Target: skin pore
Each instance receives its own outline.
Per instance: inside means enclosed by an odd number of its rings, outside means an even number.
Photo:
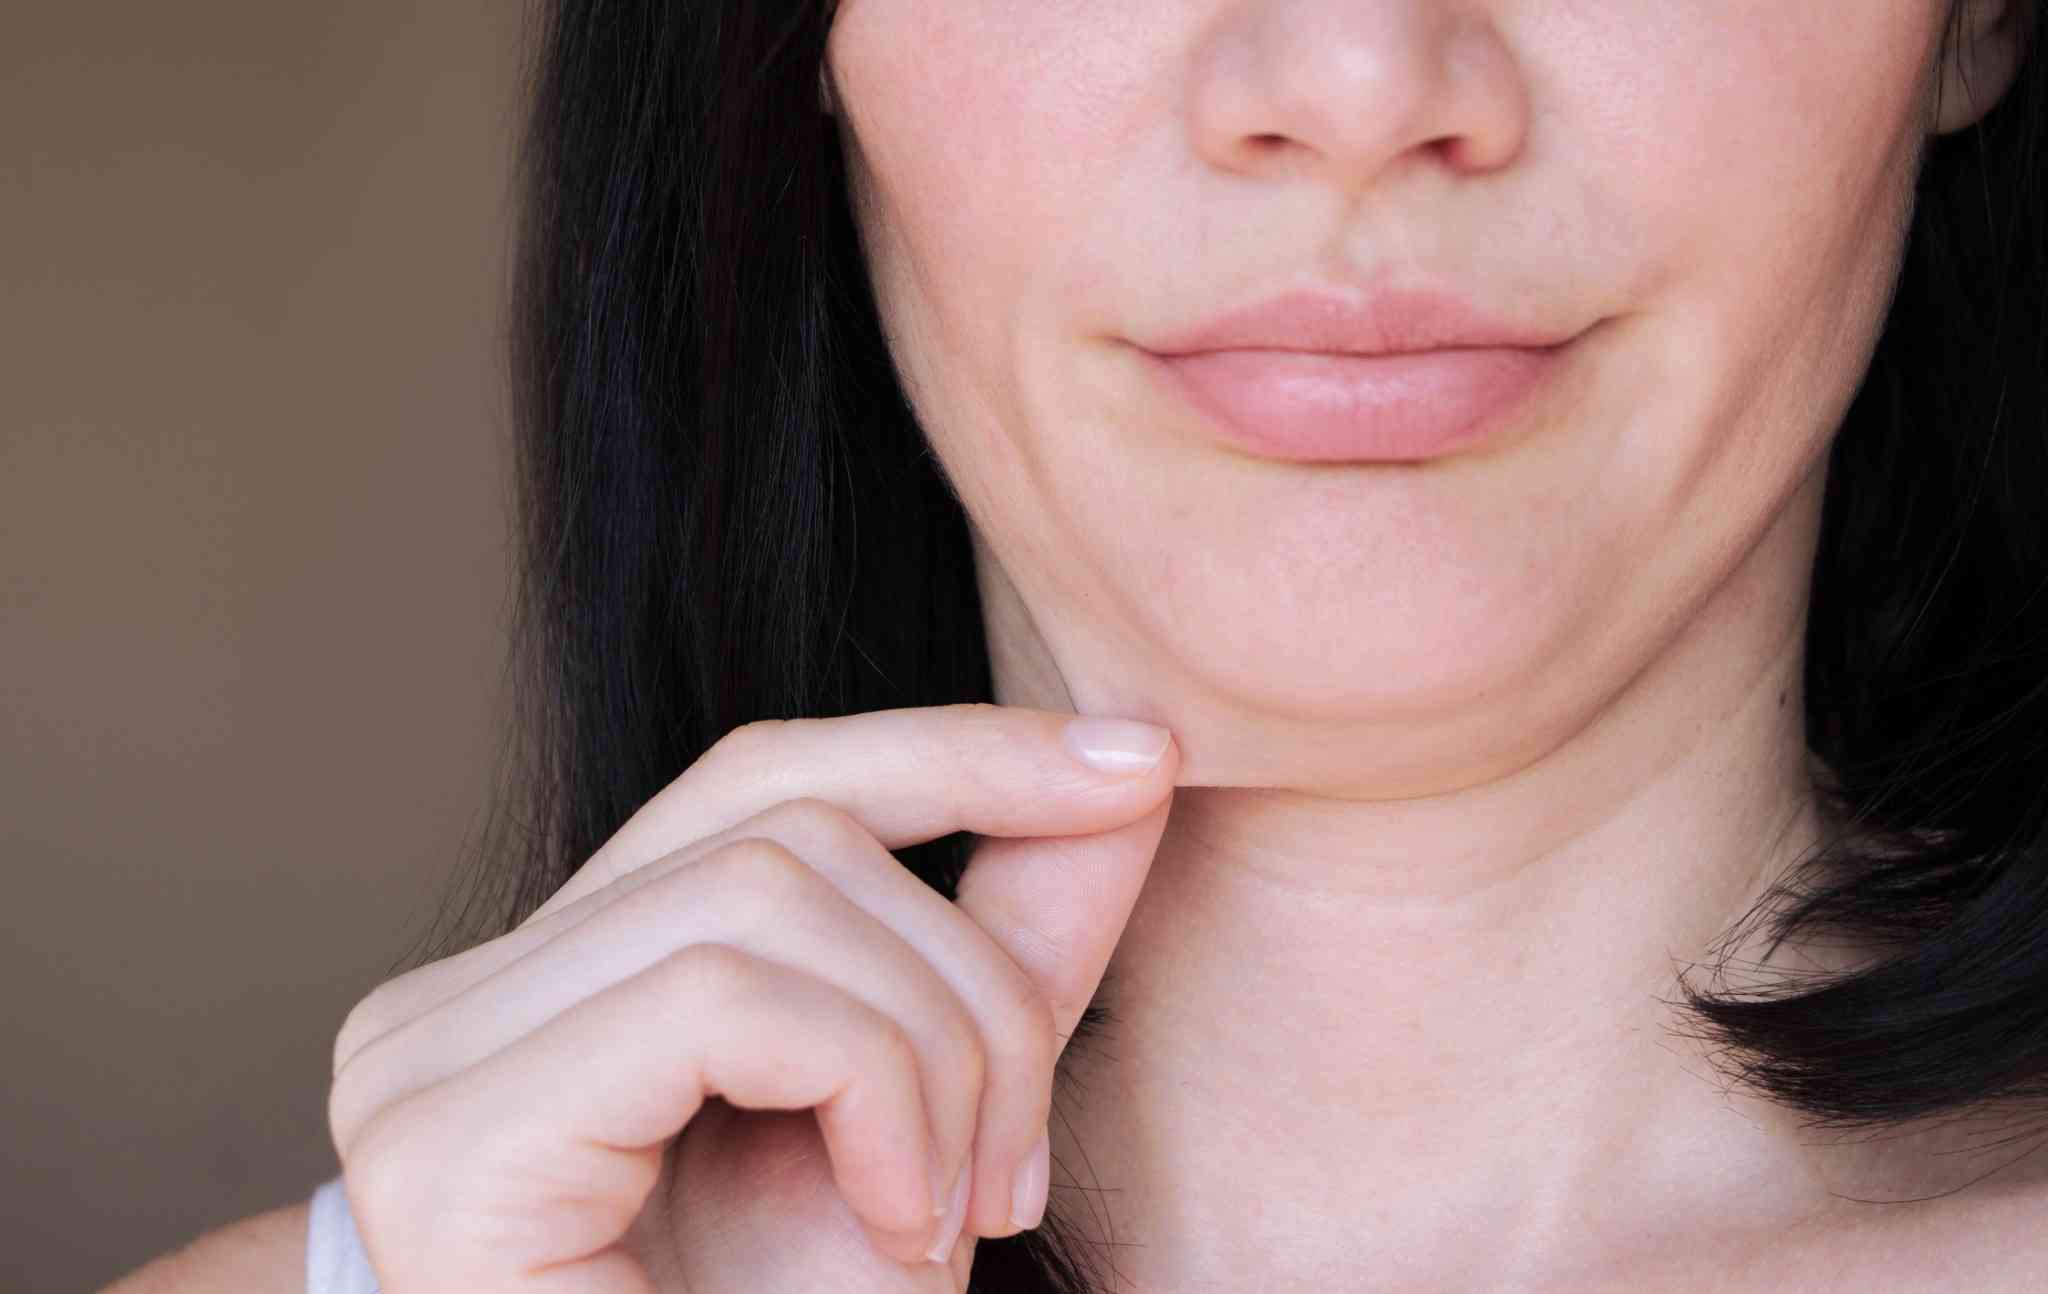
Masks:
[[[1995,0],[1966,0],[1961,56],[1939,57],[1949,0],[946,0],[840,0],[826,66],[878,299],[905,389],[971,518],[999,702],[1145,718],[1175,731],[1184,765],[1164,841],[1110,971],[1108,1039],[1066,1060],[1079,1081],[1053,1126],[1055,1198],[1068,1185],[1127,1289],[1361,1288],[1372,1279],[1524,1288],[1732,1239],[1861,1224],[1853,1202],[1954,1188],[1993,1166],[1980,1157],[1936,1165],[1905,1147],[1820,1145],[1783,1111],[1730,1091],[1665,1028],[1676,980],[1818,834],[1800,692],[1808,588],[1831,440],[1863,376],[1895,282],[1922,148],[1990,110],[2018,66],[2017,16]],[[1429,463],[1297,464],[1252,457],[1222,442],[1148,372],[1135,346],[1234,306],[1304,285],[1448,288],[1513,320],[1575,336],[1562,372],[1501,436]],[[1824,952],[1779,953],[1773,966],[1822,965]]]

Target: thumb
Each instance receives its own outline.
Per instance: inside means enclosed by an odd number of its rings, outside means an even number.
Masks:
[[[1169,740],[1159,762],[1161,798],[1151,810],[1122,826],[1086,835],[987,838],[976,847],[958,883],[955,902],[1002,948],[1050,1001],[1059,1037],[1067,1039],[1096,992],[1150,870],[1170,812],[1179,756],[1178,743]]]

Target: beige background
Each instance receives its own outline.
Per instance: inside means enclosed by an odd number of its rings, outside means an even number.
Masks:
[[[501,292],[521,10],[515,0],[361,0],[326,6],[261,0],[82,0],[0,7],[0,668],[0,1026],[0,1289],[89,1290],[213,1225],[302,1197],[336,1168],[323,1114],[331,1043],[343,1014],[411,945],[481,812],[494,749],[506,580]]]

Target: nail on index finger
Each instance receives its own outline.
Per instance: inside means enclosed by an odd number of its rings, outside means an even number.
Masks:
[[[1144,774],[1156,767],[1170,740],[1170,733],[1164,728],[1136,721],[1098,716],[1082,716],[1070,720],[1063,729],[1063,741],[1070,753],[1089,768],[1112,775],[1127,776]]]
[[[1080,729],[1094,748],[1125,768],[1110,778],[1079,763],[1068,735],[1073,714],[986,703],[900,708],[827,718],[764,721],[736,728],[636,812],[533,917],[538,918],[604,886],[640,866],[784,801],[815,797],[843,809],[890,851],[961,831],[996,837],[1085,835],[1113,829],[1142,817],[1171,791],[1178,753],[1169,733],[1151,770],[1132,771],[1136,756],[1115,754],[1114,734],[1091,715]]]

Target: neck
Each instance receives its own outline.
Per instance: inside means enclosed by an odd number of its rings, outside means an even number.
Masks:
[[[1275,1279],[1277,1258],[1307,1281],[1378,1262],[1414,1263],[1418,1238],[1486,1237],[1435,1264],[1479,1263],[1474,1276],[1586,1248],[1588,1229],[1654,1245],[1657,1231],[1696,1229],[1709,1202],[1728,1227],[1776,1228],[1826,1194],[1785,1113],[1721,1091],[1701,1053],[1670,1034],[1678,974],[1708,949],[1823,832],[1803,726],[1804,597],[1818,516],[1818,483],[1650,664],[1569,739],[1501,776],[1402,799],[1357,799],[1277,785],[1178,787],[1162,844],[1099,995],[1112,1020],[1101,1043],[1069,1049],[1054,1128],[1055,1194],[1141,1287]],[[1053,681],[1074,678],[1029,647],[1013,589],[984,580],[999,701],[1057,706]],[[1157,701],[1140,717],[1177,713]]]

